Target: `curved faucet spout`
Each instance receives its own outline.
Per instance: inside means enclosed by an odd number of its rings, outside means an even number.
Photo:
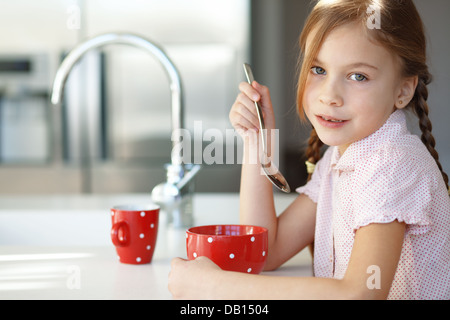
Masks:
[[[154,43],[137,35],[117,33],[109,33],[94,37],[80,44],[71,51],[65,58],[57,71],[53,86],[51,101],[55,105],[60,103],[65,83],[68,76],[73,67],[76,63],[87,51],[110,44],[124,44],[144,49],[156,58],[163,66],[170,80],[172,124],[172,132],[179,132],[184,126],[183,101],[181,80],[178,71],[163,49]],[[182,158],[176,153],[172,153],[171,158],[173,165],[182,165]],[[173,151],[180,142],[180,138],[176,137],[180,135],[172,135]]]

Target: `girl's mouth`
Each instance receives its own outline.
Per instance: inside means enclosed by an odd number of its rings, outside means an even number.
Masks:
[[[345,120],[339,119],[325,115],[316,115],[316,117],[319,123],[320,124],[325,127],[330,128],[337,128],[342,127],[346,122],[347,124],[348,120]]]

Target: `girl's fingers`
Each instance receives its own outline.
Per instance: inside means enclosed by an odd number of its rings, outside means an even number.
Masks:
[[[244,130],[245,131],[250,129],[254,130],[258,130],[258,125],[257,120],[255,123],[255,120],[250,120],[249,117],[237,112],[235,112],[229,116],[232,124],[235,128],[238,127]]]
[[[261,95],[260,94],[253,86],[246,82],[241,82],[239,85],[239,90],[253,101],[258,101],[261,99]],[[253,82],[256,83],[256,81]]]
[[[270,93],[268,87],[260,84],[255,80],[251,85],[244,82],[239,85],[239,89],[241,90],[241,94],[249,99],[253,102],[259,102],[264,113],[273,113],[273,110],[271,102]]]
[[[240,92],[237,97],[235,102],[232,107],[229,116],[231,123],[233,127],[241,129],[245,131],[250,130],[259,130],[259,122],[254,102],[259,101],[262,107],[263,117],[266,122],[266,127],[274,127],[273,112],[271,105],[270,96],[268,88],[254,81],[251,85],[245,82],[241,82],[239,85]],[[270,116],[267,118],[267,113]]]
[[[239,125],[247,129],[257,129],[259,125],[258,119],[256,113],[256,109],[253,101],[248,98],[244,93],[239,94],[237,99],[231,110],[230,115],[230,120],[233,126]]]
[[[238,95],[236,109],[240,114],[246,117],[252,122],[256,124],[258,124],[258,118],[254,101],[249,98],[244,94],[242,93]]]
[[[275,127],[275,121],[273,109],[270,94],[269,88],[254,81],[252,85],[254,89],[258,92],[261,98],[260,100],[259,100],[263,115],[264,120],[266,125],[266,128],[270,128],[274,129]]]

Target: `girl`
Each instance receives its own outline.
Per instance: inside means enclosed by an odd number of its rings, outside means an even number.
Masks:
[[[298,108],[302,119],[305,114],[313,127],[307,152],[310,165],[316,163],[314,173],[306,185],[297,189],[299,196],[279,217],[275,214],[272,185],[260,172],[260,165],[243,162],[240,199],[241,223],[265,226],[269,231],[269,246],[266,270],[275,269],[314,241],[314,278],[275,277],[222,271],[209,259],[201,257],[189,262],[178,258],[173,260],[168,286],[175,298],[192,299],[301,299],[450,299],[450,202],[448,192],[448,178],[439,162],[428,116],[427,87],[431,79],[426,63],[426,46],[422,22],[412,0],[321,0],[316,5],[307,20],[300,38],[301,66],[298,87]],[[253,101],[261,101],[267,129],[276,129],[269,90],[257,82],[240,84],[240,92],[230,112],[230,121],[244,138],[245,154],[258,147],[258,141],[249,131],[259,128]],[[410,108],[418,116],[422,139],[408,133],[404,111]],[[379,283],[370,286],[369,276],[379,275]],[[319,161],[322,144],[330,146]]]

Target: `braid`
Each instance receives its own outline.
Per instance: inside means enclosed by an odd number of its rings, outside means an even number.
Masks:
[[[422,132],[421,140],[424,143],[428,150],[435,160],[437,165],[441,172],[445,183],[448,190],[448,186],[449,180],[447,174],[443,170],[442,166],[440,162],[438,153],[435,148],[436,143],[434,138],[431,132],[432,130],[432,125],[430,120],[428,116],[429,110],[428,105],[426,101],[428,97],[428,90],[426,86],[430,83],[432,77],[428,74],[424,77],[419,79],[414,98],[415,101],[414,106],[414,111],[419,119],[419,126]]]
[[[316,164],[320,159],[321,155],[320,151],[322,146],[323,146],[323,143],[318,136],[314,128],[313,128],[311,132],[310,137],[308,141],[308,146],[305,153],[307,161],[308,161],[312,164]],[[309,173],[308,177],[308,181],[311,179],[312,173]]]

